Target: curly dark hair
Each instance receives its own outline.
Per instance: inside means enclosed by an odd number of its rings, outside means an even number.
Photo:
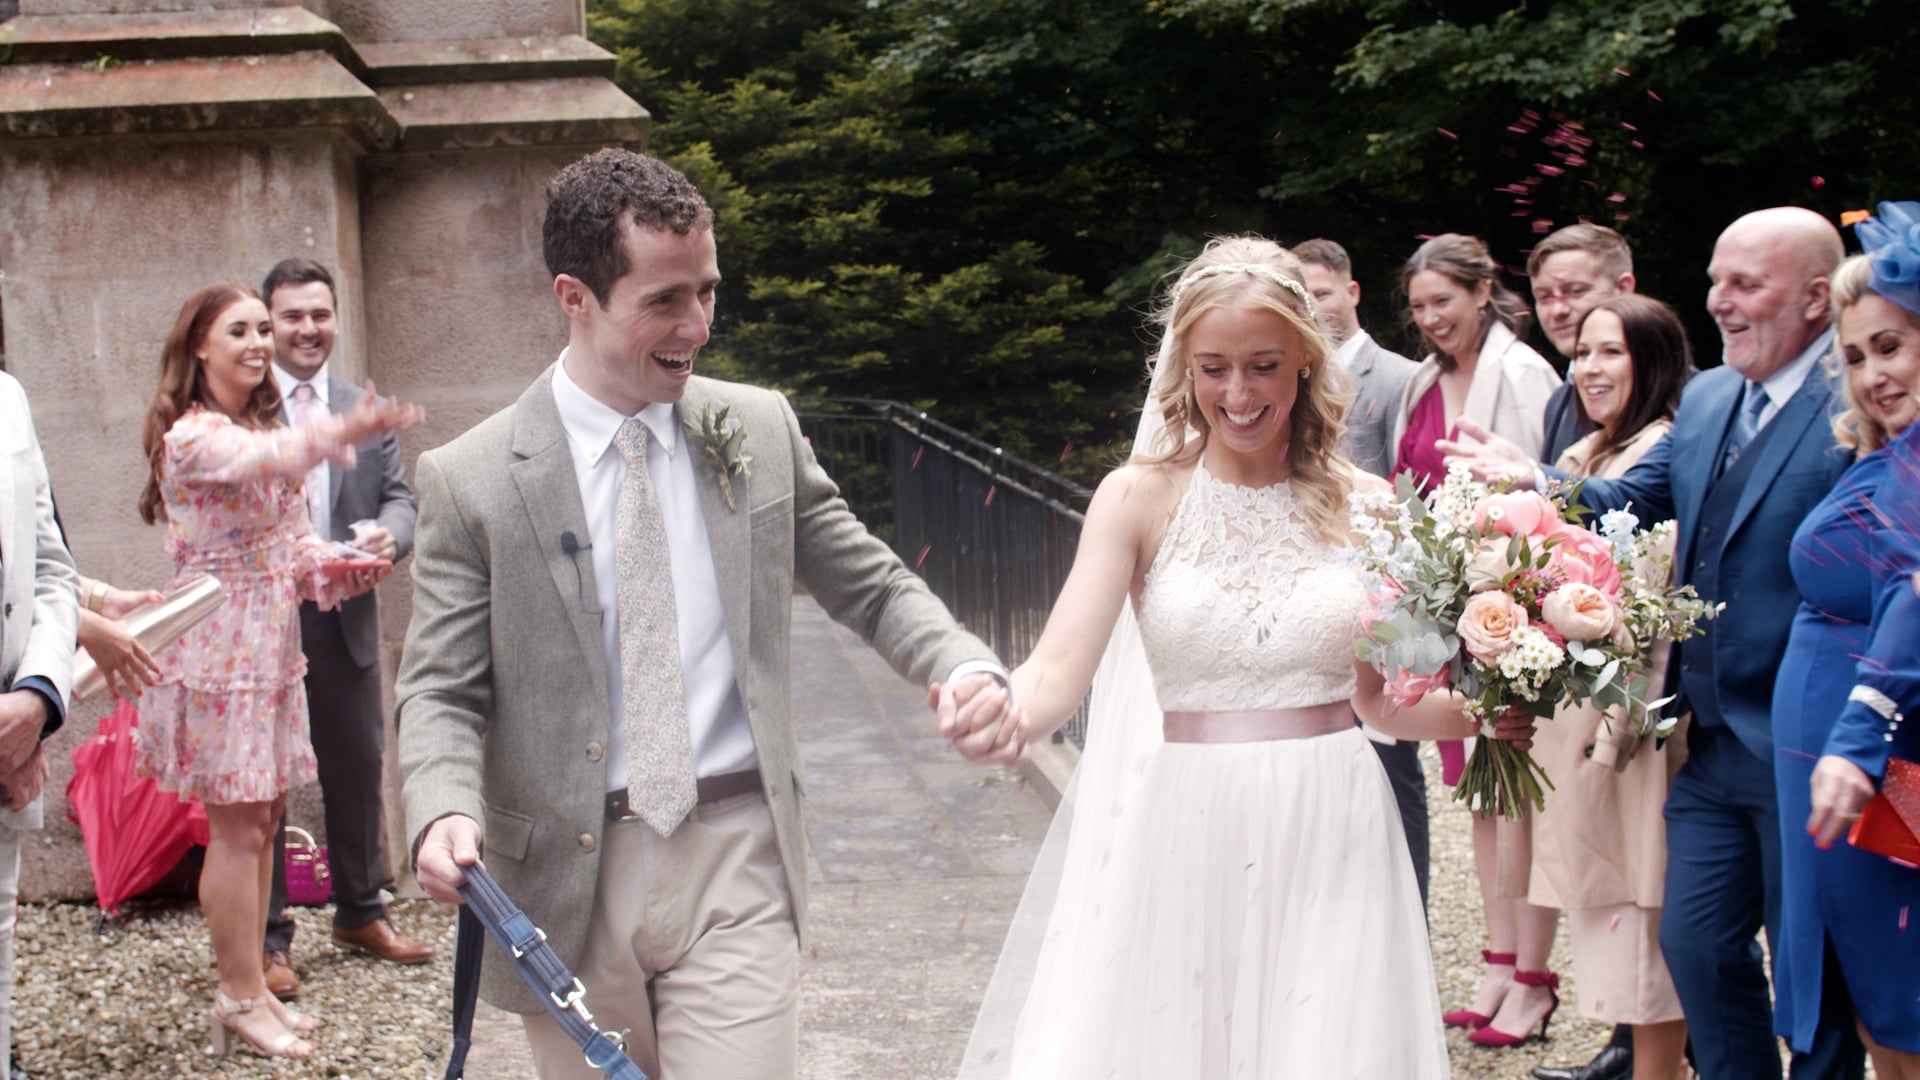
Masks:
[[[605,306],[613,283],[630,270],[622,237],[622,226],[627,220],[642,228],[684,235],[695,229],[712,229],[714,218],[710,206],[683,173],[653,157],[620,148],[605,148],[567,166],[549,182],[543,229],[543,256],[552,275],[570,274],[586,285],[599,303]]]

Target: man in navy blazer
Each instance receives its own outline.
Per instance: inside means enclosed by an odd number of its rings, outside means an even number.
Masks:
[[[1689,757],[1674,779],[1666,807],[1669,849],[1660,943],[1687,1017],[1697,1068],[1703,1080],[1754,1080],[1780,1076],[1778,1045],[1772,1036],[1770,987],[1755,934],[1778,932],[1780,826],[1773,779],[1771,689],[1800,599],[1787,558],[1794,531],[1851,462],[1834,444],[1829,420],[1842,403],[1820,359],[1832,349],[1827,280],[1844,253],[1838,230],[1818,214],[1799,208],[1774,208],[1744,215],[1723,231],[1713,251],[1707,306],[1722,334],[1724,366],[1704,372],[1688,384],[1669,436],[1617,481],[1588,480],[1580,498],[1596,512],[1631,507],[1645,525],[1672,518],[1677,524],[1676,574],[1707,600],[1727,605],[1701,636],[1675,646],[1668,684],[1692,719],[1686,733]],[[1793,1080],[1861,1077],[1865,1059],[1850,1016],[1823,1017],[1813,1050],[1792,1060]],[[1464,421],[1461,430],[1481,443],[1450,446],[1482,476],[1519,474],[1522,484],[1543,476],[1522,451]]]

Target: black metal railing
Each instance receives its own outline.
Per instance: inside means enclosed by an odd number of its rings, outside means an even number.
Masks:
[[[985,640],[1005,663],[1016,665],[1030,653],[1071,567],[1090,490],[897,402],[853,399],[807,399],[794,402],[803,433],[857,515],[923,577],[962,623]],[[1084,708],[1063,731],[1076,745],[1084,741]]]

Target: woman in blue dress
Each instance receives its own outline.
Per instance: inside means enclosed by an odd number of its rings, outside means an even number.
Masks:
[[[1818,1016],[1853,1012],[1881,1078],[1920,1078],[1920,871],[1836,841],[1877,785],[1889,756],[1920,759],[1920,731],[1900,727],[1899,671],[1913,675],[1920,639],[1914,638],[1910,612],[1920,519],[1920,375],[1920,250],[1909,242],[1920,203],[1881,204],[1881,222],[1863,222],[1858,234],[1870,253],[1844,262],[1832,279],[1838,363],[1848,409],[1834,421],[1837,440],[1860,458],[1798,529],[1790,561],[1803,599],[1776,684],[1773,719],[1782,844],[1781,933],[1775,963],[1776,1028],[1799,1052],[1809,1049]],[[1916,689],[1908,679],[1904,705],[1913,708]]]

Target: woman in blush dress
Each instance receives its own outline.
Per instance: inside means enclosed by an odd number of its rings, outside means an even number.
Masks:
[[[1465,416],[1524,446],[1540,446],[1546,404],[1561,381],[1547,361],[1520,339],[1528,320],[1521,300],[1501,283],[1498,265],[1480,239],[1446,233],[1425,242],[1403,266],[1402,281],[1412,319],[1430,350],[1408,382],[1395,436],[1397,472],[1409,472],[1423,494],[1445,477],[1445,456],[1435,445],[1439,439],[1454,439],[1458,421]],[[1532,907],[1526,900],[1531,852],[1531,822],[1476,814],[1473,827],[1475,861],[1487,926],[1486,970],[1470,1007],[1445,1014],[1446,1024],[1473,1029],[1473,1041],[1492,1046],[1512,1045],[1511,1035],[1531,1031],[1553,1008],[1551,974],[1546,969],[1558,911]],[[1456,784],[1465,763],[1463,744],[1447,739],[1440,744],[1443,783]]]
[[[1643,741],[1622,709],[1604,713],[1590,706],[1563,708],[1536,735],[1535,758],[1556,786],[1533,817],[1533,854],[1528,902],[1539,909],[1566,909],[1580,1012],[1589,1018],[1632,1026],[1634,1074],[1640,1080],[1673,1080],[1682,1074],[1686,1030],[1681,1007],[1658,944],[1666,854],[1663,808],[1670,778],[1684,759],[1684,737]],[[1669,306],[1649,297],[1627,294],[1603,301],[1580,324],[1570,375],[1579,414],[1598,428],[1565,451],[1555,467],[1576,477],[1618,477],[1666,435],[1692,366],[1683,324]],[[1663,643],[1647,643],[1655,660],[1648,673],[1652,686],[1662,686],[1668,650]],[[1517,1037],[1525,1033],[1501,1031],[1498,1022],[1482,1030]]]
[[[1448,1075],[1424,916],[1390,785],[1353,712],[1398,738],[1458,737],[1473,726],[1456,702],[1439,695],[1406,710],[1386,702],[1378,674],[1353,659],[1368,597],[1340,552],[1348,544],[1346,496],[1357,484],[1378,484],[1336,454],[1352,389],[1318,323],[1297,260],[1269,240],[1239,237],[1215,240],[1181,273],[1162,314],[1163,340],[1147,411],[1165,419],[1165,432],[1102,482],[1090,506],[1074,566],[1032,656],[1012,674],[1016,738],[1037,739],[1057,729],[1085,698],[1116,620],[1131,597],[1157,702],[1138,753],[1116,760],[1092,748],[1115,712],[1096,699],[1077,800],[1062,804],[1071,832],[1052,916],[1035,918],[1024,903],[1015,923],[1046,924],[1036,959],[1009,940],[961,1074],[1037,1080],[1217,1080],[1224,1077],[1428,1080]],[[1038,871],[1028,890],[1053,888],[1053,879]],[[1523,719],[1504,734],[1523,740],[1530,728]]]
[[[280,398],[267,369],[274,349],[268,312],[254,291],[241,284],[204,286],[186,301],[164,348],[160,386],[147,413],[144,438],[151,474],[140,501],[141,516],[150,524],[165,519],[175,585],[205,572],[221,579],[228,602],[162,654],[158,679],[141,700],[137,769],[164,789],[206,803],[211,835],[200,881],[200,899],[212,940],[219,980],[211,1016],[212,1049],[224,1055],[231,1033],[262,1056],[309,1057],[315,1022],[281,1004],[265,988],[261,949],[272,868],[273,838],[288,789],[315,779],[316,765],[310,744],[297,611],[301,598],[329,606],[370,589],[385,571],[357,570],[329,578],[329,546],[311,532],[300,484],[307,471],[322,460],[349,464],[356,443],[418,422],[419,410],[379,401],[370,392],[354,410],[291,428],[279,426]]]
[[[1782,841],[1781,931],[1774,959],[1776,1028],[1798,1052],[1808,1050],[1820,1016],[1853,1012],[1881,1080],[1920,1078],[1920,909],[1920,871],[1837,841],[1873,791],[1890,757],[1920,761],[1920,731],[1898,721],[1914,705],[1912,685],[1887,676],[1915,668],[1910,599],[1920,517],[1920,262],[1920,203],[1881,204],[1879,217],[1856,226],[1869,255],[1846,260],[1831,278],[1839,374],[1847,409],[1834,420],[1836,441],[1859,458],[1797,530],[1791,555],[1792,574],[1803,598],[1775,685],[1773,721]]]

